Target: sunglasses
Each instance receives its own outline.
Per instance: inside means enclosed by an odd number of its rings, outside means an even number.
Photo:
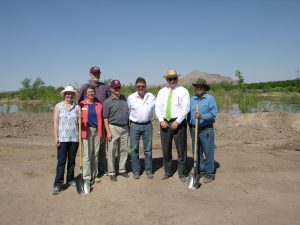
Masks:
[[[177,81],[179,79],[176,77],[172,78],[169,78],[166,80],[171,81]]]
[[[145,88],[145,85],[137,85],[136,88],[140,89],[141,88]]]
[[[114,87],[114,90],[118,90],[122,88],[120,87],[119,85],[118,87]]]
[[[76,95],[72,92],[65,92],[65,95]]]

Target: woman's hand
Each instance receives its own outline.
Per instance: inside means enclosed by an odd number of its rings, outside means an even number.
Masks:
[[[60,142],[58,138],[56,136],[55,139],[55,144],[58,149],[60,146]]]

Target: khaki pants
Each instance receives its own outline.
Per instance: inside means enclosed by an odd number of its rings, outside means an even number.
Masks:
[[[107,156],[108,170],[108,174],[111,175],[115,175],[116,173],[115,165],[116,153],[117,153],[118,160],[119,164],[119,173],[127,172],[126,171],[125,166],[128,154],[128,149],[127,145],[128,141],[128,125],[120,126],[109,124],[110,129],[112,136],[112,140],[108,142]]]
[[[98,174],[98,159],[100,143],[100,138],[97,133],[97,128],[92,127],[88,127],[88,134],[86,139],[83,139],[83,179],[85,180],[89,180],[92,178],[94,179]]]

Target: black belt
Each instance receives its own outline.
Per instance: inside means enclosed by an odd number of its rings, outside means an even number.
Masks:
[[[172,118],[168,121],[165,117],[164,119],[165,121],[169,122],[173,122],[178,118]]]
[[[130,122],[138,125],[147,125],[151,123],[151,120],[146,122],[141,123],[132,121],[130,119]]]
[[[96,128],[99,126],[95,125],[90,125],[87,127],[91,127]]]
[[[109,123],[112,125],[121,127],[129,125],[127,124],[121,124]]]

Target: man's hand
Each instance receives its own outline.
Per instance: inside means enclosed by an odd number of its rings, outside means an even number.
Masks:
[[[106,137],[107,141],[109,141],[109,143],[112,139],[112,134],[109,132],[108,131]]]
[[[168,125],[166,121],[161,121],[160,124],[160,126],[164,129],[168,127]]]
[[[202,117],[202,116],[199,112],[195,112],[195,116],[197,119],[201,119]]]
[[[176,130],[178,127],[179,123],[176,121],[175,121],[171,124],[171,128],[174,130]]]

